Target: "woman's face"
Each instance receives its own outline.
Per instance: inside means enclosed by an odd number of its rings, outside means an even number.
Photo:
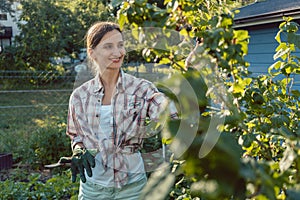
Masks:
[[[112,30],[114,31],[107,32],[103,37],[100,42],[94,49],[90,49],[88,50],[91,58],[98,64],[98,67],[100,67],[100,71],[103,73],[105,70],[118,69],[120,68],[123,62],[125,54],[125,50],[123,38],[121,33],[117,30]]]

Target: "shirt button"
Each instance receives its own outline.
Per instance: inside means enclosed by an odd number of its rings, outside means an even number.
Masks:
[[[99,117],[98,113],[97,115],[96,113],[96,117]]]

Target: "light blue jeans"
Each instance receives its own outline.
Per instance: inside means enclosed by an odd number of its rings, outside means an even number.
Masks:
[[[80,182],[80,186],[79,191],[78,200],[138,200],[141,193],[143,189],[147,182],[146,178],[139,181],[132,183],[128,184],[121,188],[108,187],[104,187],[100,185],[89,182],[84,183]]]

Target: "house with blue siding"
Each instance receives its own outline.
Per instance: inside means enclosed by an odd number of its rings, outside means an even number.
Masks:
[[[267,73],[269,66],[276,62],[273,58],[274,53],[275,55],[275,50],[278,45],[277,41],[275,39],[276,34],[279,30],[279,26],[283,21],[283,16],[292,17],[294,21],[300,24],[300,0],[257,0],[256,2],[238,9],[240,12],[237,14],[235,14],[235,24],[234,29],[240,29],[247,30],[250,36],[248,50],[248,54],[245,58],[250,64],[249,71],[253,72],[254,77],[261,74]],[[294,82],[294,89],[300,89],[300,76],[296,75]]]

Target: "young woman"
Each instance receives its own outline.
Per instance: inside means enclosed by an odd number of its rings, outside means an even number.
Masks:
[[[146,183],[146,178],[143,160],[139,151],[142,145],[145,129],[145,125],[146,119],[157,120],[166,103],[166,98],[152,83],[143,79],[139,79],[123,72],[121,68],[125,54],[124,40],[122,32],[117,24],[110,22],[99,22],[91,26],[86,35],[87,47],[87,53],[90,66],[94,69],[95,74],[94,78],[75,89],[70,98],[69,107],[67,133],[71,139],[73,152],[71,169],[74,182],[79,171],[81,180],[80,184],[79,199],[120,199],[124,200],[129,199],[138,199],[141,192]],[[176,111],[170,116],[177,116]]]

